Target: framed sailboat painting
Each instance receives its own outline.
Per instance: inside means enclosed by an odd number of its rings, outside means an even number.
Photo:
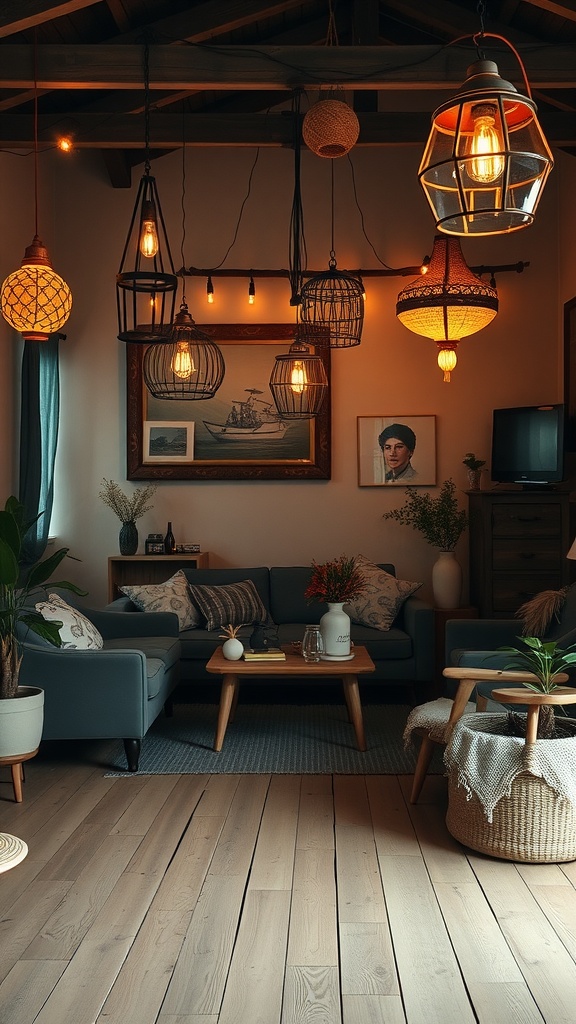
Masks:
[[[269,479],[329,479],[331,467],[330,423],[330,387],[319,415],[309,420],[282,419],[277,412],[268,384],[277,354],[287,354],[295,337],[296,324],[211,324],[199,326],[221,349],[225,364],[224,380],[213,398],[201,401],[158,398],[149,393],[144,382],[143,363],[146,346],[133,344],[126,345],[127,371],[127,478],[132,480],[147,479]],[[175,454],[164,445],[166,456],[162,458],[162,448],[151,444],[157,437],[168,435],[161,425],[170,425],[171,436],[187,439]],[[322,357],[327,375],[330,380],[330,347],[323,343],[314,352]]]

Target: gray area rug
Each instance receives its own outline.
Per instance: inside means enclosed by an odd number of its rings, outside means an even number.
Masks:
[[[138,773],[127,773],[122,742],[115,744],[107,754],[111,769],[107,775],[227,773],[336,774],[413,774],[418,748],[403,749],[402,733],[410,708],[405,705],[367,705],[363,708],[367,750],[363,753],[356,748],[354,731],[343,705],[238,705],[234,721],[229,723],[221,753],[212,750],[218,710],[216,704],[196,705],[175,705],[173,718],[159,717],[143,741]],[[430,770],[437,775],[445,772],[439,747]]]

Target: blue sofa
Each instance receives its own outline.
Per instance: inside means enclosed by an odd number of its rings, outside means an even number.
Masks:
[[[181,651],[177,619],[172,613],[156,613],[134,616],[82,607],[75,600],[75,606],[97,627],[105,642],[102,650],[78,650],[57,648],[28,631],[21,639],[23,655],[20,677],[20,685],[40,686],[45,693],[43,740],[99,738],[118,738],[123,740],[129,771],[137,771],[142,739],[164,706],[170,707],[170,698],[179,681]]]
[[[364,645],[375,663],[375,675],[363,677],[363,682],[375,682],[385,687],[401,683],[418,699],[428,694],[434,680],[434,615],[432,606],[416,596],[411,596],[404,603],[391,629],[382,631],[355,623],[351,624],[351,638],[354,643]],[[309,604],[303,596],[311,576],[311,567],[268,567],[183,570],[190,583],[205,585],[223,585],[252,580],[271,619],[278,629],[279,644],[302,640],[306,624],[317,623],[327,607],[317,604]],[[213,651],[223,642],[218,637],[220,630],[209,632],[200,627],[180,632],[181,653],[181,679],[183,683],[214,682],[214,677],[206,673],[205,666]],[[125,595],[111,603],[107,608],[122,612],[139,613],[136,607]],[[239,634],[244,643],[249,639],[252,628],[246,626]],[[394,565],[384,563],[379,566],[392,575],[396,575]],[[151,613],[140,612],[138,616],[144,618]]]

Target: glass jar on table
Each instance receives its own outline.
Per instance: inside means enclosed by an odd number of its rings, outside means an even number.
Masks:
[[[302,643],[302,654],[306,662],[319,662],[324,649],[323,640],[320,631],[319,625],[309,625],[305,627],[305,632]]]

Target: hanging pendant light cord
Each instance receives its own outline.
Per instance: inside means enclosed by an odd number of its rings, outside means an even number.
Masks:
[[[35,236],[38,237],[39,209],[38,170],[38,98],[37,75],[37,28],[35,25],[34,32],[33,61],[34,87],[34,162],[35,202]]]
[[[185,219],[185,201],[186,179],[185,146],[185,121],[184,102],[182,105],[182,187],[181,202],[182,224],[181,247],[182,285],[182,294],[181,307],[186,306],[185,283],[186,276],[184,272],[185,263],[184,262],[184,252],[186,232]]]
[[[294,95],[292,106],[293,122],[294,174],[294,190],[290,222],[289,263],[289,278],[291,290],[290,304],[299,307],[301,299],[300,295],[303,277],[303,271],[306,266],[306,254],[304,232],[303,211],[301,195],[301,143],[300,110],[301,91],[297,90]],[[302,251],[304,251],[304,268],[302,264]]]
[[[144,112],[145,134],[145,174],[148,175],[151,169],[150,160],[150,97],[149,74],[149,46],[147,41],[144,46]]]
[[[331,246],[329,264],[330,269],[334,269],[336,266],[335,249],[334,232],[335,212],[334,178],[334,160],[330,161],[331,173]]]

